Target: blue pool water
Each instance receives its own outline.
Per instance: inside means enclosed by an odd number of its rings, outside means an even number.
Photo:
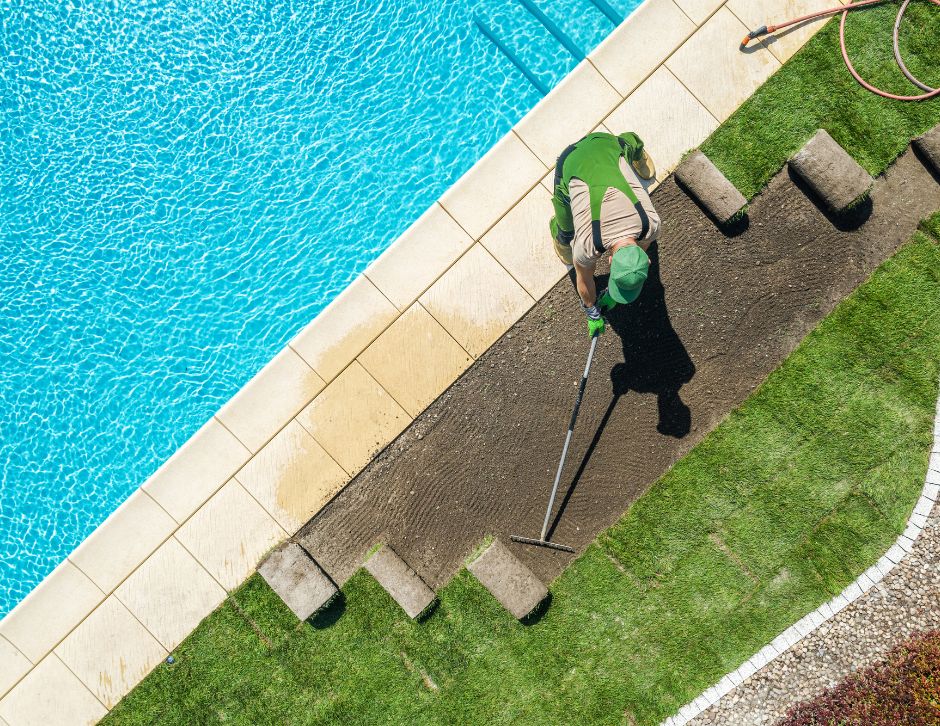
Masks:
[[[549,87],[575,65],[570,55],[515,0],[313,0],[309,2],[162,0],[36,3],[13,0],[0,5],[0,521],[0,616],[6,613],[298,331],[537,101],[540,95],[473,25],[472,14],[478,13]],[[591,50],[614,27],[589,0],[540,0],[539,5],[585,50]],[[626,15],[637,0],[611,0]]]

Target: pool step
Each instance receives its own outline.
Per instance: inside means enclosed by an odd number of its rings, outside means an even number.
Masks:
[[[497,539],[488,548],[468,565],[468,569],[485,588],[515,617],[520,620],[531,614],[548,596],[548,589],[535,575]]]
[[[826,207],[836,213],[844,213],[865,199],[871,191],[874,180],[825,130],[821,129],[789,160],[789,168],[805,182]]]
[[[365,561],[364,567],[412,619],[418,618],[429,610],[436,600],[436,594],[405,561],[398,556],[390,546],[384,545]]]
[[[306,551],[296,543],[289,541],[276,549],[268,556],[257,570],[272,589],[301,621],[305,621],[329,604],[338,595],[338,588]]]

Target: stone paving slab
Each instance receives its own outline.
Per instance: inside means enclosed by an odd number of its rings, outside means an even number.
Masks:
[[[417,575],[418,574],[387,545],[383,545],[364,564],[365,568],[412,619],[418,618],[429,609],[436,599],[436,593]]]
[[[918,137],[913,142],[914,146],[930,164],[935,172],[940,175],[940,123],[929,131]]]
[[[26,674],[32,668],[32,664],[23,653],[5,638],[0,637],[0,698],[10,690],[20,678]]]
[[[838,213],[844,212],[869,193],[873,185],[873,179],[824,129],[820,129],[789,161],[789,166],[812,190],[827,208]]]
[[[747,201],[743,195],[717,168],[700,150],[696,150],[686,157],[675,171],[676,180],[721,224],[725,224],[734,218],[746,207]]]
[[[339,591],[336,586],[302,547],[291,540],[276,549],[268,556],[257,570],[272,589],[301,621],[305,621],[333,600]]]
[[[495,541],[466,567],[476,578],[513,616],[520,620],[531,614],[548,595],[547,587],[517,558],[499,540]]]
[[[15,689],[0,701],[0,716],[12,726],[91,726],[106,715],[107,710],[102,704],[68,668],[56,655],[50,654],[34,667]]]

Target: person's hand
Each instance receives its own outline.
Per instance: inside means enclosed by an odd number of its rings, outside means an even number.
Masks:
[[[605,322],[597,305],[596,304],[589,307],[583,306],[587,317],[589,337],[592,338],[601,334],[605,331]]]
[[[608,288],[605,288],[600,294],[598,298],[597,305],[604,314],[611,312],[618,304],[609,293]]]

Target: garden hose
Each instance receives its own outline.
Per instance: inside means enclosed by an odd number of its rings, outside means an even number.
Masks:
[[[851,62],[846,48],[845,31],[846,19],[850,11],[886,2],[888,0],[862,0],[862,1],[805,15],[779,24],[761,27],[749,33],[741,43],[740,50],[744,51],[751,40],[806,21],[835,14],[842,13],[840,24],[840,41],[842,57],[850,73],[861,86],[873,93],[886,98],[903,101],[920,101],[940,96],[940,88],[932,88],[913,76],[904,62],[899,49],[899,30],[901,22],[911,0],[903,0],[895,21],[893,31],[893,49],[896,62],[907,79],[926,93],[918,95],[899,95],[890,93],[876,87],[864,80],[856,70]],[[928,0],[935,5],[940,6],[940,0]]]

